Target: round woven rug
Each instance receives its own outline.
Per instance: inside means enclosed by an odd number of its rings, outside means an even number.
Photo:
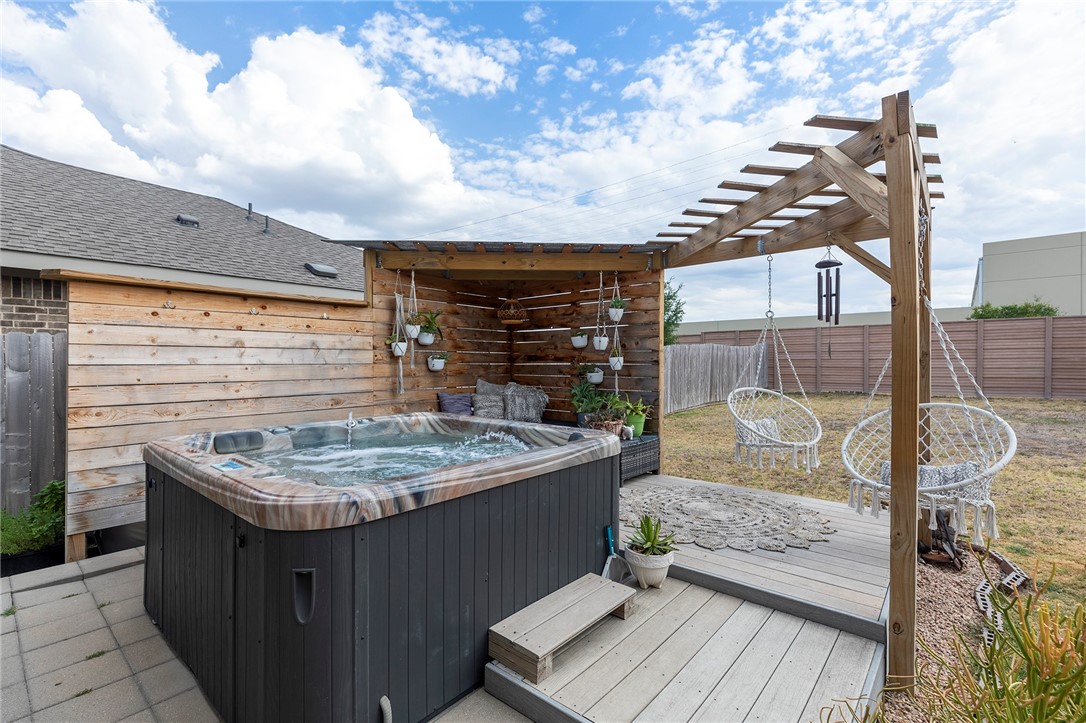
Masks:
[[[811,542],[827,541],[826,535],[834,532],[826,520],[813,510],[797,503],[783,502],[723,487],[701,486],[678,486],[670,488],[650,487],[625,487],[620,490],[620,517],[625,524],[634,528],[644,513],[662,521],[662,533],[674,533],[676,543],[693,543],[705,549],[714,550],[726,547],[744,551],[759,549],[784,552],[787,547],[809,548]]]

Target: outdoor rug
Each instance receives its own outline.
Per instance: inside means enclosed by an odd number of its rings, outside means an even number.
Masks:
[[[818,513],[800,504],[780,501],[727,488],[700,486],[654,487],[627,487],[620,490],[620,518],[627,526],[636,527],[642,515],[648,514],[653,518],[662,520],[662,533],[674,533],[676,543],[693,543],[705,549],[715,550],[727,547],[744,551],[759,549],[783,552],[789,547],[809,548],[811,542],[827,541],[826,535],[835,532]]]

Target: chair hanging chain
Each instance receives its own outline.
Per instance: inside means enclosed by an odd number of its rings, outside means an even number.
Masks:
[[[926,298],[927,292],[925,281],[925,245],[928,228],[928,217],[925,213],[923,207],[919,208],[918,223],[918,255],[919,289],[921,298]]]

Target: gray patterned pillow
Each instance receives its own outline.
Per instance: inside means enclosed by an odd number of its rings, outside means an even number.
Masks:
[[[503,396],[490,394],[477,394],[472,394],[472,401],[475,416],[485,418],[504,419],[505,405]]]
[[[468,415],[472,415],[472,395],[468,393],[459,394],[438,392],[439,404],[440,412]]]
[[[978,474],[979,468],[976,462],[970,460],[963,463],[948,465],[918,465],[918,489],[924,489],[959,483]],[[880,481],[885,485],[890,485],[890,461],[883,461],[880,467]]]
[[[510,382],[505,388],[504,394],[505,400],[505,418],[509,420],[532,422],[538,423],[542,421],[542,415],[549,399],[547,394],[537,388],[520,385]]]
[[[481,379],[477,379],[476,388],[476,394],[485,395],[502,395],[505,390],[505,385],[491,383]]]

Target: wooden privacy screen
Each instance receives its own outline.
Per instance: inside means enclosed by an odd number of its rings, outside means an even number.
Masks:
[[[371,311],[365,307],[303,301],[285,301],[224,294],[74,281],[70,282],[67,456],[69,560],[83,557],[82,532],[144,520],[142,443],[173,435],[290,423],[325,421],[345,417],[348,411],[374,413],[372,330]]]
[[[977,320],[948,322],[943,325],[965,363],[975,376],[986,395],[1086,399],[1086,316]],[[781,333],[803,385],[808,392],[832,391],[869,392],[877,380],[890,349],[890,325],[867,325],[829,328],[782,329]],[[938,339],[933,331],[931,346],[932,393],[939,395],[955,394],[954,387]],[[680,337],[681,343],[707,343],[750,345],[756,341],[759,332],[748,330],[712,332]],[[969,380],[956,368],[963,391],[967,397],[974,396]],[[785,368],[783,379],[786,390],[796,390],[795,380]],[[879,387],[881,392],[888,393],[892,382],[889,371]],[[776,373],[770,359],[770,379]]]
[[[575,417],[569,402],[569,389],[577,380],[577,365],[593,362],[607,373],[601,389],[614,391],[614,373],[609,366],[607,353],[588,349],[574,350],[569,340],[569,328],[584,328],[590,335],[595,325],[599,282],[598,274],[588,273],[581,279],[541,282],[517,281],[511,290],[508,282],[450,280],[437,275],[417,273],[415,279],[419,309],[438,311],[445,336],[428,348],[416,345],[402,358],[404,395],[397,395],[397,362],[383,342],[393,329],[396,273],[378,268],[371,271],[373,282],[375,404],[388,412],[437,410],[437,392],[470,393],[479,378],[498,384],[510,381],[542,388],[551,398],[544,418],[555,421],[572,421]],[[619,286],[628,306],[620,323],[620,340],[624,356],[624,368],[618,372],[619,393],[656,405],[660,391],[662,275],[658,270],[619,274]],[[520,326],[503,326],[497,317],[497,309],[510,294],[516,297],[528,312],[528,321]],[[450,351],[450,357],[443,372],[428,372],[426,359],[432,351]],[[614,274],[605,274],[605,306],[610,300]],[[411,272],[401,272],[399,284],[406,297]],[[648,422],[649,431],[657,429],[655,412]],[[613,336],[613,324],[607,334]]]

